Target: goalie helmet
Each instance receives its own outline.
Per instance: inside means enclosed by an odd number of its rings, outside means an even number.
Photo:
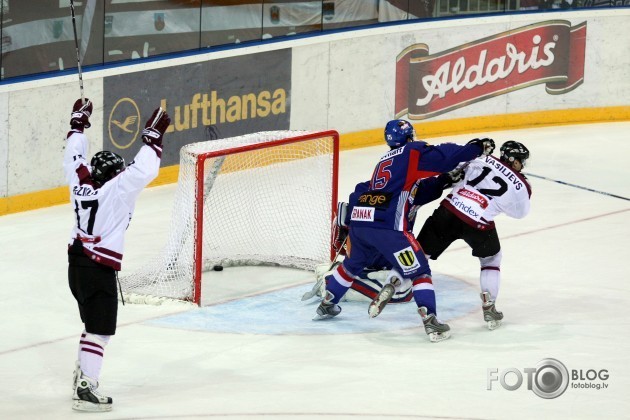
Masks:
[[[91,160],[92,172],[92,179],[99,184],[104,184],[125,169],[125,161],[121,156],[109,151],[102,151],[95,154]]]
[[[504,142],[500,149],[501,154],[499,159],[502,161],[511,164],[517,159],[523,167],[525,165],[525,161],[529,158],[529,150],[522,143],[515,141],[511,140]]]
[[[413,141],[415,137],[415,132],[413,126],[407,120],[391,120],[386,124],[384,132],[385,140],[390,147],[395,148],[405,145],[408,141]]]

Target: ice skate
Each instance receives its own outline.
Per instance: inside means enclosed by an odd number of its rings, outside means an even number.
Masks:
[[[72,409],[77,411],[94,412],[98,412],[111,411],[112,407],[112,398],[104,396],[97,392],[98,383],[91,378],[84,376],[80,370],[79,371],[75,386]]]
[[[392,277],[390,283],[385,284],[381,290],[371,303],[368,309],[368,313],[371,318],[373,318],[379,315],[387,304],[391,300],[395,293],[395,288],[401,284],[401,280],[396,277]]]
[[[498,328],[502,325],[503,313],[496,310],[495,303],[488,292],[482,292],[480,296],[482,300],[482,305],[484,320],[487,324],[489,330],[493,330]]]
[[[421,307],[417,309],[419,313],[422,318],[425,330],[431,342],[437,342],[445,340],[450,338],[450,328],[448,324],[440,322],[436,317],[435,314],[427,314],[427,310],[426,307]]]
[[[370,304],[368,309],[368,313],[371,318],[374,318],[380,314],[386,305],[391,299],[394,295],[395,289],[393,285],[388,283],[381,290],[378,294]]]
[[[341,307],[337,304],[333,303],[334,295],[330,291],[326,291],[326,295],[320,304],[316,311],[316,315],[312,320],[323,320],[332,318],[338,315],[341,311]]]

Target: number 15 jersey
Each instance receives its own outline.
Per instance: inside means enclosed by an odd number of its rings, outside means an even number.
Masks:
[[[495,229],[494,218],[503,212],[510,217],[519,219],[524,217],[529,213],[530,207],[531,187],[523,175],[515,171],[493,156],[482,156],[470,162],[466,169],[464,178],[452,187],[451,191],[441,204],[467,224],[481,230]]]

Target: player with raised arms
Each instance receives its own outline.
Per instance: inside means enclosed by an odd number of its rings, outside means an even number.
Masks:
[[[88,140],[83,131],[91,126],[89,121],[93,108],[92,102],[86,98],[77,100],[73,107],[63,163],[64,170],[70,191],[70,200],[75,216],[68,246],[69,265],[68,269],[69,287],[77,302],[81,320],[85,326],[79,341],[78,357],[73,378],[73,409],[80,411],[109,411],[112,407],[112,398],[103,395],[97,391],[105,347],[115,333],[117,320],[117,273],[121,268],[124,244],[124,235],[132,217],[136,200],[143,189],[157,176],[161,161],[163,136],[170,123],[170,117],[160,108],[155,110],[142,131],[142,146],[131,163],[127,167],[122,157],[110,151],[97,152],[88,163]]]

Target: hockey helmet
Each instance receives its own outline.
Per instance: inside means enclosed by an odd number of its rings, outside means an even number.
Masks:
[[[507,163],[511,164],[517,159],[523,167],[525,165],[525,161],[529,158],[530,153],[528,149],[522,143],[515,141],[512,140],[504,142],[500,149],[500,160]]]
[[[102,151],[95,154],[91,160],[92,172],[92,179],[99,184],[104,184],[125,169],[125,162],[123,158],[115,153],[108,151]]]
[[[384,132],[385,140],[390,147],[395,148],[405,145],[408,141],[414,141],[415,133],[413,126],[407,120],[391,120],[386,124]]]

